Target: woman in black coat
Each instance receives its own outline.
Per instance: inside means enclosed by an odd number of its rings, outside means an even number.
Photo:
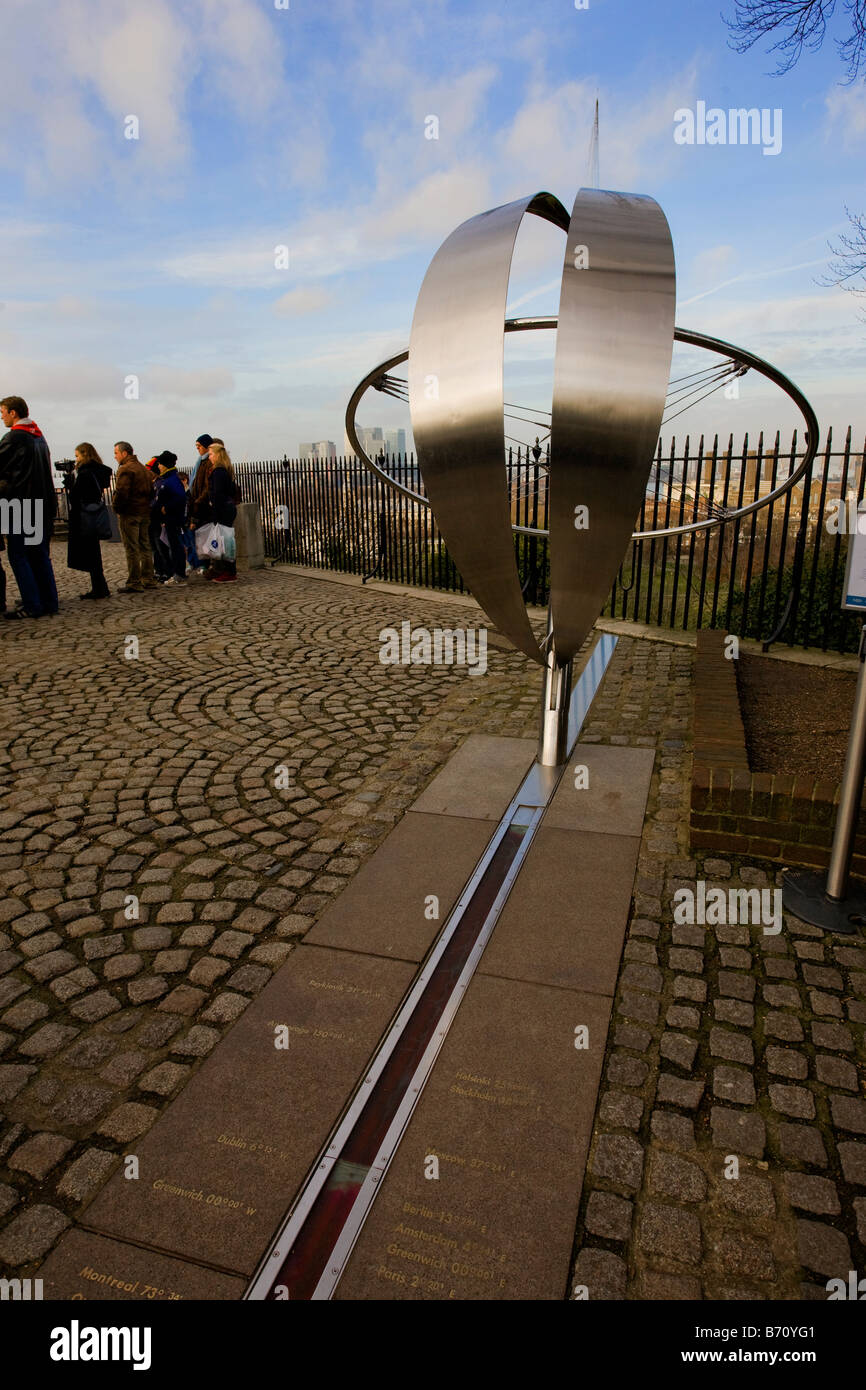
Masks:
[[[82,533],[82,507],[103,502],[103,492],[109,486],[112,474],[110,468],[103,464],[93,445],[85,442],[76,447],[75,453],[76,465],[74,479],[67,477],[69,525],[67,566],[71,569],[89,572],[92,589],[80,595],[80,599],[93,600],[108,597],[110,592],[103,573],[100,539]]]

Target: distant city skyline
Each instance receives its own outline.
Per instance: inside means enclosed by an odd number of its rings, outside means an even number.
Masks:
[[[363,426],[357,425],[356,430],[359,442],[369,457],[375,458],[380,454],[384,453],[390,456],[406,454],[407,450],[407,430],[402,428],[389,429],[382,426]],[[345,456],[349,457],[354,456],[354,451],[347,435],[344,431],[343,443]]]

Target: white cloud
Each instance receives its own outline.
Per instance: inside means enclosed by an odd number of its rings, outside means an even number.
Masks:
[[[696,284],[716,283],[729,266],[735,255],[734,247],[730,243],[708,248],[697,255],[694,259],[691,266],[691,279]]]
[[[272,29],[279,17],[268,18],[256,0],[96,0],[68,0],[51,8],[51,24],[44,23],[43,8],[26,0],[6,0],[17,12],[17,20],[7,19],[19,53],[38,54],[38,62],[15,61],[4,65],[4,107],[8,135],[0,144],[0,158],[10,161],[20,154],[21,132],[26,128],[30,154],[28,178],[38,186],[55,187],[58,182],[104,186],[107,179],[124,187],[158,174],[161,188],[191,160],[195,108],[229,107],[244,124],[297,113],[310,94],[284,88],[280,45]],[[284,127],[276,151],[262,142],[272,169],[287,147],[310,148],[310,139],[287,139]],[[133,114],[140,122],[140,139],[124,138],[124,119]]]
[[[841,139],[842,146],[848,146],[860,144],[866,136],[866,86],[862,82],[851,86],[833,86],[825,98],[827,117],[825,132],[827,138]]]
[[[328,304],[332,297],[326,290],[320,288],[303,287],[288,292],[273,303],[273,310],[277,315],[298,316],[317,312]]]
[[[787,265],[769,267],[742,273],[678,302],[678,310],[705,299],[730,286],[746,282],[753,282],[793,273],[801,270],[827,265],[829,256],[818,258]]]
[[[438,234],[444,234],[468,217],[488,207],[489,195],[488,175],[479,163],[458,165],[428,175],[392,204],[371,215],[364,226],[364,238],[366,245],[385,241],[398,246],[407,238],[413,241],[424,241]]]

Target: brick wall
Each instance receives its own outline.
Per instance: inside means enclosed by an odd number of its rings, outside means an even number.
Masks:
[[[794,866],[821,868],[828,864],[840,785],[828,779],[750,772],[736,680],[735,662],[724,655],[725,633],[713,630],[698,631],[695,674],[694,751],[690,814],[690,844],[694,851],[752,855]],[[857,876],[866,876],[866,814],[861,810],[852,868]]]

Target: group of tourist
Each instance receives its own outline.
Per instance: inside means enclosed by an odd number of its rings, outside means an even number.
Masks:
[[[234,525],[240,494],[224,441],[205,433],[196,440],[197,457],[190,475],[178,471],[176,454],[166,450],[142,464],[128,441],[118,441],[113,450],[117,466],[111,502],[126,555],[128,574],[119,592],[125,594],[187,583],[187,574],[219,584],[236,580]],[[0,552],[6,549],[21,599],[11,610],[6,607],[6,576],[0,559],[0,611],[5,619],[37,618],[58,612],[58,596],[49,547],[58,509],[49,449],[23,398],[9,395],[0,402],[0,415],[8,431],[0,440]],[[68,501],[68,568],[89,574],[91,588],[79,598],[96,601],[110,596],[103,569],[101,542],[111,536],[111,516],[105,495],[111,485],[112,472],[89,442],[76,447],[74,468],[66,473],[64,483]]]

